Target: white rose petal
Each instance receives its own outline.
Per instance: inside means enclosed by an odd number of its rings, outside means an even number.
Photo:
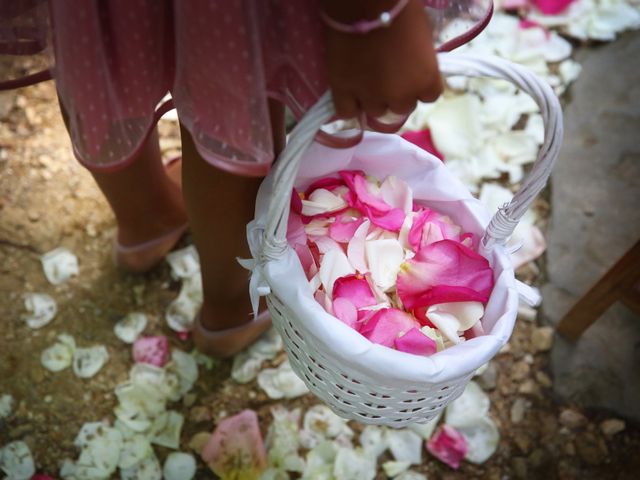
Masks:
[[[191,245],[185,248],[171,252],[165,257],[170,266],[173,278],[179,278],[184,279],[199,275],[200,271],[200,265],[199,256],[195,246]]]
[[[382,183],[380,187],[380,193],[383,200],[392,207],[401,209],[407,214],[413,210],[413,193],[410,187],[404,180],[394,176],[388,176]]]
[[[305,448],[310,449],[328,439],[333,439],[341,435],[348,437],[353,436],[353,432],[347,425],[347,421],[336,414],[324,405],[317,405],[310,408],[305,415],[303,425],[303,429],[300,433],[301,444]]]
[[[336,457],[334,467],[334,473],[336,480],[373,480],[376,473],[376,459],[371,455],[361,449],[339,448]]]
[[[427,476],[423,474],[412,471],[407,471],[402,473],[397,477],[393,480],[427,480]]]
[[[78,261],[76,256],[66,248],[60,247],[48,252],[41,257],[41,261],[46,278],[51,284],[56,285],[62,284],[71,277],[79,273]]]
[[[387,442],[390,450],[395,460],[403,462],[407,462],[418,465],[421,463],[421,456],[423,440],[419,435],[410,430],[406,429],[388,429],[386,432]]]
[[[447,339],[455,344],[460,342],[458,332],[464,332],[476,324],[484,314],[484,306],[479,302],[455,302],[453,303],[445,303],[430,306],[427,311],[427,316],[429,319]]]
[[[128,469],[120,469],[121,480],[162,480],[162,470],[159,462],[155,454],[151,454],[138,464]]]
[[[429,123],[433,140],[436,147],[447,159],[464,159],[469,157],[480,147],[482,127],[480,119],[481,102],[477,96],[468,94],[451,97],[444,97],[437,101],[429,116]]]
[[[73,359],[75,349],[70,348],[69,346],[59,342],[58,342],[43,351],[41,355],[41,364],[48,370],[52,372],[59,372],[71,366]]]
[[[6,475],[7,480],[29,480],[35,473],[35,467],[33,458],[29,448],[25,442],[21,441],[15,441],[4,446],[0,451],[0,465],[1,469]]]
[[[424,440],[428,440],[431,436],[437,425],[442,415],[442,411],[439,411],[436,417],[426,423],[421,424],[417,423],[410,424],[407,428],[420,436]]]
[[[320,188],[312,192],[308,199],[302,201],[302,215],[308,216],[312,216],[325,213],[337,211],[347,207],[346,201],[341,197],[328,190]]]
[[[359,440],[360,444],[365,451],[377,458],[388,448],[388,441],[383,428],[371,425],[367,425],[360,434]]]
[[[337,451],[337,445],[333,442],[326,441],[318,445],[307,453],[306,464],[303,476],[303,480],[334,480],[333,472]]]
[[[445,413],[445,422],[450,425],[456,428],[470,422],[474,419],[479,417],[483,417],[488,414],[490,406],[490,400],[488,396],[476,382],[472,381],[467,384],[462,395],[447,406]]]
[[[383,463],[382,467],[384,472],[387,476],[392,478],[397,476],[406,471],[410,467],[411,463],[407,461],[388,461]]]
[[[156,428],[156,424],[152,428],[155,434],[151,439],[152,443],[169,448],[175,449],[179,448],[181,431],[184,421],[183,415],[175,411],[171,410],[171,411],[166,412],[166,420],[159,422],[161,428]]]
[[[165,316],[168,325],[172,330],[180,332],[185,331],[191,331],[195,318],[200,309],[203,299],[202,281],[200,275],[195,275],[184,279],[178,296],[168,307]]]
[[[180,452],[172,452],[166,458],[163,469],[164,480],[190,480],[195,476],[196,468],[196,463],[195,458],[191,454]]]
[[[50,323],[57,313],[57,305],[54,299],[50,295],[39,293],[29,293],[24,295],[24,301],[25,307],[30,314],[31,315],[25,315],[24,318],[28,326],[33,329],[38,329]]]
[[[171,362],[165,366],[167,373],[175,373],[179,381],[179,397],[190,391],[197,380],[199,374],[197,362],[192,355],[177,349],[172,349]]]
[[[303,459],[297,454],[300,446],[299,439],[299,423],[301,411],[297,409],[290,411],[278,406],[277,406],[272,409],[273,420],[266,435],[265,445],[268,452],[269,464],[279,469],[287,471],[295,471],[300,472],[304,470]]]
[[[467,442],[468,448],[465,459],[473,463],[478,464],[484,463],[496,451],[500,437],[497,427],[491,418],[486,416],[482,417],[475,417],[472,421],[456,427],[456,428],[463,436]]]
[[[257,379],[259,385],[271,399],[291,398],[295,398],[309,392],[303,381],[298,378],[291,368],[288,360],[281,364],[277,369],[266,369],[259,373]]]
[[[142,331],[146,328],[147,322],[147,318],[144,313],[134,312],[127,315],[114,326],[114,332],[117,337],[124,342],[130,344],[134,343]]]
[[[89,378],[94,376],[101,369],[108,359],[109,355],[106,347],[100,345],[86,348],[77,348],[74,353],[73,360],[73,370],[76,375],[81,378]]]
[[[320,263],[320,267],[319,274],[321,282],[327,294],[331,297],[335,280],[341,277],[355,273],[355,269],[351,265],[347,257],[341,249],[333,249],[328,251],[324,254]]]
[[[390,239],[366,241],[365,248],[367,261],[373,280],[382,290],[386,291],[394,287],[396,282],[400,266],[404,261],[405,256],[403,247],[398,240]]]

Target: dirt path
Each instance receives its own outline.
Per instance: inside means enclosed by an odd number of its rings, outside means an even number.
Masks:
[[[39,471],[56,474],[64,457],[76,458],[73,440],[83,423],[112,417],[115,386],[125,379],[132,362],[129,347],[112,335],[114,322],[131,311],[143,310],[151,320],[147,333],[166,334],[177,347],[189,351],[192,344],[180,341],[164,324],[163,313],[169,302],[176,296],[179,286],[171,281],[167,264],[142,277],[119,273],[112,264],[109,252],[115,224],[107,205],[85,170],[75,162],[58,111],[52,84],[45,84],[18,93],[8,114],[0,123],[0,316],[4,326],[0,339],[0,394],[9,393],[17,400],[13,415],[0,420],[0,446],[19,438],[31,447]],[[584,415],[553,402],[548,371],[548,347],[533,340],[543,333],[533,320],[520,319],[509,347],[495,359],[481,381],[493,400],[491,413],[503,435],[498,452],[482,466],[465,463],[457,474],[425,455],[425,463],[420,469],[432,479],[483,478],[499,480],[504,478],[631,479],[640,468],[640,428],[629,425],[611,438],[604,434],[599,423],[610,417],[603,413]],[[209,372],[202,370],[193,395],[188,395],[178,408],[187,418],[182,438],[183,450],[194,432],[213,430],[216,418],[248,408],[258,409],[264,434],[270,421],[269,408],[274,405],[255,384],[237,385],[229,378],[230,362],[222,362]],[[61,333],[71,333],[80,345],[105,344],[111,359],[98,375],[88,380],[77,379],[69,369],[54,375],[40,366],[40,353]],[[56,247],[65,246],[78,256],[81,274],[59,287],[51,286],[44,277],[39,259],[41,254]],[[24,312],[22,295],[26,292],[46,292],[57,300],[59,311],[53,322],[41,330],[30,330],[21,317]],[[164,123],[162,144],[168,156],[178,143],[175,127]],[[307,395],[284,406],[309,405],[317,401]],[[214,478],[202,465],[196,478]],[[524,274],[535,278],[535,270]]]

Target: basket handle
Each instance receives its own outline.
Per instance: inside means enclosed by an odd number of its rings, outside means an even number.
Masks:
[[[532,169],[511,201],[500,208],[492,218],[481,241],[482,248],[489,251],[496,245],[504,245],[520,220],[547,181],[558,155],[563,136],[562,113],[558,98],[547,83],[525,68],[497,57],[462,54],[439,53],[438,58],[440,70],[444,76],[457,75],[498,78],[510,81],[532,97],[540,108],[545,130],[544,142]],[[280,156],[274,170],[274,193],[269,206],[260,255],[262,260],[276,259],[283,255],[287,247],[286,235],[290,204],[290,197],[302,155],[311,144],[317,132],[335,113],[330,92],[326,92],[314,105],[291,132],[287,146]]]

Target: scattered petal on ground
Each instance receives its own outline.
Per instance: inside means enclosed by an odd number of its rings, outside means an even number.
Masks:
[[[133,312],[128,314],[114,326],[114,332],[117,337],[124,342],[130,344],[134,342],[146,327],[147,323],[147,316],[143,313],[137,312]]]
[[[257,379],[259,385],[271,399],[291,398],[295,398],[309,392],[303,381],[295,374],[291,368],[288,360],[281,364],[278,368],[272,369],[266,369],[259,373]]]
[[[269,465],[281,471],[302,472],[304,469],[304,461],[298,452],[300,446],[299,433],[301,410],[297,409],[290,411],[276,405],[272,410],[273,420],[269,428],[266,439],[266,446],[268,453]]]
[[[15,441],[4,446],[0,451],[0,470],[6,474],[8,480],[28,480],[35,474],[35,467],[33,458],[30,450],[26,443],[22,441]]]
[[[417,433],[405,428],[403,429],[388,429],[386,432],[387,443],[392,454],[395,460],[405,462],[416,465],[420,464],[422,460],[422,446],[423,440]]]
[[[24,318],[28,326],[33,329],[38,329],[46,325],[52,321],[57,312],[57,305],[54,299],[50,295],[39,293],[29,293],[24,295],[24,304],[29,314],[24,316]]]
[[[81,378],[89,378],[94,376],[102,368],[109,358],[109,354],[105,346],[100,345],[84,348],[76,348],[73,357],[73,370],[76,375]]]
[[[49,282],[54,285],[58,285],[64,283],[72,276],[78,275],[79,270],[77,257],[68,249],[61,247],[45,253],[41,258],[42,265],[46,277]]]
[[[164,480],[190,480],[194,477],[196,470],[196,463],[195,458],[191,454],[180,452],[172,452],[166,458],[163,469]]]
[[[336,456],[334,468],[334,473],[336,480],[373,480],[376,474],[377,466],[375,457],[366,452],[360,448],[355,449],[347,448],[339,448]]]
[[[191,245],[187,247],[179,250],[173,251],[166,256],[166,259],[170,266],[173,278],[180,279],[184,279],[192,277],[200,273],[200,265],[199,256],[195,246]]]
[[[445,424],[439,428],[427,443],[427,450],[434,456],[454,469],[459,468],[461,460],[465,457],[468,449],[465,438],[454,428]]]
[[[53,345],[44,350],[41,355],[41,363],[48,371],[57,372],[66,369],[72,364],[76,348],[75,340],[70,335],[62,334],[58,336],[58,341]]]
[[[253,380],[257,375],[264,361],[273,359],[282,348],[282,340],[275,328],[271,328],[266,332],[251,346],[234,357],[231,374],[232,378],[239,383],[247,383]]]
[[[344,436],[349,437],[353,436],[353,431],[348,426],[346,420],[338,416],[325,405],[316,405],[308,409],[304,417],[303,428],[300,432],[300,440],[304,448],[310,449],[328,439],[334,439],[339,436]]]
[[[137,338],[133,346],[133,357],[135,362],[151,364],[158,367],[162,367],[168,362],[170,354],[169,347],[169,342],[167,337],[163,335],[159,336]]]
[[[226,418],[219,423],[201,454],[203,459],[217,476],[223,480],[242,479],[250,480],[257,479],[260,473],[266,467],[266,454],[258,423],[256,412],[249,410],[245,410],[234,416]]]
[[[406,471],[410,466],[412,462],[404,461],[388,461],[384,463],[383,462],[382,467],[384,472],[387,476],[392,478],[397,476]]]
[[[10,416],[12,412],[14,401],[13,397],[9,394],[0,395],[0,419],[6,418]]]

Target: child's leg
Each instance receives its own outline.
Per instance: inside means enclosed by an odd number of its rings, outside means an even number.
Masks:
[[[123,168],[107,173],[91,172],[98,185],[106,197],[115,215],[118,226],[118,243],[125,247],[138,245],[151,241],[185,225],[187,217],[179,185],[170,179],[162,163],[157,131],[155,127],[146,140],[142,148],[133,161]]]
[[[199,251],[204,293],[204,301],[199,320],[202,330],[213,333],[209,337],[202,331],[193,332],[197,347],[209,354],[223,357],[232,355],[254,341],[269,325],[267,321],[252,322],[248,288],[249,273],[237,263],[236,257],[246,258],[250,255],[246,240],[246,225],[253,218],[255,199],[261,179],[237,176],[220,170],[207,163],[198,153],[188,131],[182,127],[183,171],[183,191],[194,242]],[[272,127],[274,131],[274,144],[277,154],[284,146],[284,109],[278,105],[271,105]],[[232,331],[236,327],[244,327]]]

